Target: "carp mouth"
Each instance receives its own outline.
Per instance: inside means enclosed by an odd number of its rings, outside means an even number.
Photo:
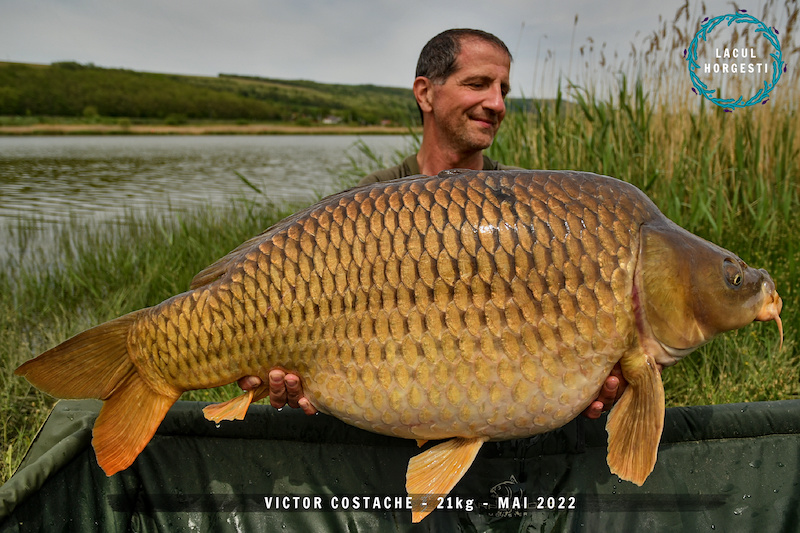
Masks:
[[[761,309],[755,319],[755,321],[768,321],[775,320],[776,323],[779,330],[780,338],[779,350],[782,348],[784,336],[782,322],[779,315],[782,309],[782,300],[775,289],[773,288],[769,297],[765,299],[765,301]]]
[[[773,283],[770,281],[764,283],[763,290],[765,294],[764,301],[758,313],[752,321],[766,322],[774,320],[778,328],[780,338],[778,350],[781,350],[783,345],[784,333],[780,314],[782,310],[782,300],[775,288]],[[668,363],[661,361],[658,362],[667,366],[675,363],[698,348],[700,345],[684,349],[675,348],[663,343],[663,342],[654,336],[650,338],[656,342],[666,355],[670,357],[672,361]],[[636,315],[637,326],[641,335],[645,328],[643,323],[645,319],[644,313],[640,306],[637,286],[634,282],[633,291],[633,296],[634,308]],[[710,337],[706,342],[711,341]]]

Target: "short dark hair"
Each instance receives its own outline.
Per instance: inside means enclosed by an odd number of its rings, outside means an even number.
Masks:
[[[418,60],[416,71],[416,77],[423,76],[435,83],[444,83],[456,69],[456,61],[461,49],[461,44],[464,39],[477,39],[489,43],[504,51],[511,61],[511,54],[504,42],[492,34],[481,30],[461,28],[447,30],[435,36],[423,47]]]

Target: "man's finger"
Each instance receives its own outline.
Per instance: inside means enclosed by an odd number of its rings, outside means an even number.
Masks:
[[[318,412],[316,408],[312,405],[307,398],[303,397],[298,400],[299,407],[303,410],[306,415],[312,415]]]
[[[287,392],[289,406],[295,408],[299,407],[303,410],[305,414],[310,415],[317,413],[317,409],[304,396],[301,382],[298,376],[290,373],[285,375],[285,384]]]
[[[590,419],[595,419],[599,418],[602,414],[604,409],[604,405],[602,401],[595,400],[584,410],[583,415]]]
[[[293,374],[286,374],[284,377],[285,388],[287,395],[287,401],[290,407],[295,408],[299,407],[298,400],[303,397],[303,393],[299,378]]]
[[[241,389],[246,391],[252,390],[258,388],[262,384],[262,380],[256,376],[246,376],[238,380],[238,384]]]
[[[285,374],[282,370],[274,369],[269,374],[269,392],[270,404],[274,407],[280,409],[287,403],[287,393],[285,383]]]
[[[597,400],[603,403],[603,411],[608,411],[613,407],[617,399],[617,395],[619,388],[620,381],[618,377],[611,375],[606,379]]]

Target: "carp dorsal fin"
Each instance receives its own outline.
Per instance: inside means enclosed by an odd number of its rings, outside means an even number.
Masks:
[[[652,471],[656,461],[659,444],[664,424],[665,406],[664,390],[660,371],[655,360],[651,355],[638,352],[624,356],[620,361],[624,377],[628,382],[628,386],[620,399],[609,414],[606,426],[608,437],[608,455],[607,460],[611,473],[641,486]]]
[[[193,290],[211,283],[222,276],[227,270],[230,263],[228,256],[225,257],[210,265],[194,276],[190,283],[190,290]]]
[[[487,437],[479,438],[454,438],[433,447],[411,458],[408,467],[406,481],[407,492],[412,499],[412,523],[418,523],[435,509],[438,503],[435,496],[443,496],[448,494],[470,467]]]
[[[257,240],[262,238],[261,234],[247,241],[223,257],[213,263],[194,276],[190,283],[190,291],[209,284],[221,277],[235,264],[240,261],[242,256],[247,253],[252,246],[257,245]]]

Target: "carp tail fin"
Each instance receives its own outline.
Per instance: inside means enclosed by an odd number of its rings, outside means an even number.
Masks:
[[[93,429],[93,443],[99,464],[109,476],[129,466],[151,438],[169,408],[180,397],[180,392],[165,388],[164,392],[156,392],[141,378],[130,355],[127,341],[129,330],[142,311],[137,311],[97,326],[76,335],[17,368],[15,374],[23,376],[33,385],[50,395],[61,398],[95,398],[105,401]]]
[[[609,414],[606,425],[608,436],[608,453],[607,460],[611,473],[641,486],[654,468],[664,423],[665,409],[665,396],[660,372],[654,359],[650,356],[638,356],[624,357],[621,361],[623,374],[628,382],[628,387]]]
[[[128,354],[127,335],[132,325],[141,311],[137,311],[91,328],[78,334],[23,364],[15,370],[15,374],[26,378],[31,384],[54,397],[75,399],[90,398],[104,399],[110,396],[124,377],[135,370],[133,363]]]
[[[412,523],[418,523],[434,510],[439,503],[437,498],[447,495],[464,475],[474,461],[486,438],[454,438],[435,446],[411,458],[408,467],[406,481],[406,488],[412,503]]]

